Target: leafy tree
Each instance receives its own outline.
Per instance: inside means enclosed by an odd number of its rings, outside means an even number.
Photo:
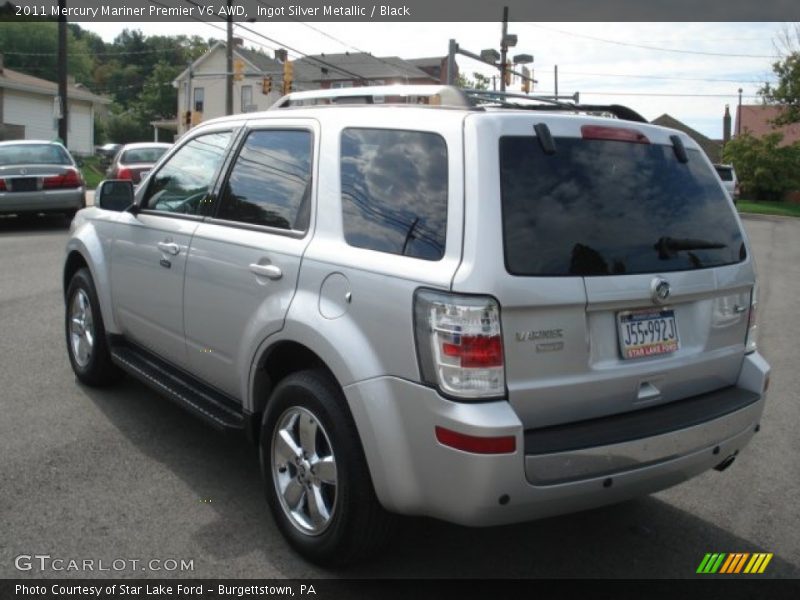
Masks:
[[[140,114],[135,111],[129,110],[130,111],[112,112],[108,118],[106,125],[106,129],[107,139],[122,144],[149,140],[149,124]]]
[[[54,22],[16,22],[12,24],[5,23],[0,29],[0,51],[4,56],[4,63],[6,67],[51,81],[57,81],[58,24]],[[91,88],[93,81],[92,75],[95,64],[92,47],[93,42],[91,36],[76,37],[74,28],[68,28],[67,35],[68,55],[67,59],[69,75],[74,76],[75,80]]]
[[[774,201],[781,200],[785,192],[800,188],[800,175],[796,166],[800,161],[800,143],[781,147],[780,143],[784,135],[776,132],[757,138],[748,133],[738,136],[726,144],[723,154],[723,160],[734,165],[744,194],[751,196],[756,200],[767,200]]]
[[[484,75],[478,72],[473,72],[473,79],[470,79],[462,74],[459,74],[456,83],[458,87],[465,89],[488,90],[491,78]]]
[[[767,83],[758,91],[765,102],[771,104],[778,104],[785,108],[775,120],[775,125],[782,125],[800,122],[800,25],[795,25],[794,30],[785,29],[779,38],[777,45],[784,58],[772,64],[773,71],[777,78],[777,83],[773,86]]]
[[[175,116],[177,104],[177,91],[171,83],[184,68],[161,61],[155,66],[145,82],[138,100],[133,106],[140,114],[149,120],[161,118],[170,118]]]

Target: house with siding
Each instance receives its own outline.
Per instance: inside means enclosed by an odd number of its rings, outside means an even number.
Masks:
[[[175,78],[173,85],[178,89],[178,135],[182,134],[191,127],[204,121],[225,115],[227,54],[225,42],[219,41]],[[263,53],[242,47],[240,39],[235,39],[233,51],[235,70],[238,62],[241,77],[233,82],[233,114],[266,110],[282,96],[281,87],[285,56],[278,51],[275,59]],[[272,80],[272,89],[267,93],[262,83],[268,77]],[[186,123],[187,113],[191,122]]]
[[[58,126],[55,107],[58,95],[58,87],[56,83],[5,68],[0,54],[0,140],[55,140],[58,136]],[[94,128],[96,115],[105,111],[111,100],[93,93],[80,85],[70,84],[67,91],[68,103],[68,148],[74,155],[91,155],[94,151]]]
[[[376,57],[367,53],[347,53],[309,55],[291,62],[293,71],[292,91],[406,83],[411,84],[439,84],[439,77],[399,57]],[[173,83],[178,91],[178,135],[182,134],[191,127],[207,120],[225,115],[226,57],[226,44],[220,40],[175,78]],[[241,40],[234,39],[234,73],[238,62],[241,78],[234,81],[233,114],[266,110],[283,95],[282,89],[284,66],[289,57],[285,49],[276,50],[273,57],[242,46]],[[271,82],[271,88],[268,92],[262,83],[268,78]],[[433,69],[437,65],[427,65]]]

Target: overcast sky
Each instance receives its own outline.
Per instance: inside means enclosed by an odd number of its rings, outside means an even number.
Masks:
[[[734,115],[740,87],[743,91],[743,104],[760,102],[755,94],[765,81],[774,81],[771,66],[776,59],[776,40],[785,24],[774,23],[511,23],[508,32],[517,34],[519,42],[511,54],[526,53],[535,56],[534,68],[540,94],[554,92],[554,65],[558,65],[560,95],[580,92],[583,103],[624,103],[651,120],[666,112],[713,138],[722,138],[722,117],[727,103]],[[378,56],[424,57],[447,54],[449,38],[454,38],[461,47],[478,54],[484,48],[499,48],[500,23],[322,23],[274,22],[243,25],[280,43],[274,43],[236,26],[234,34],[245,39],[245,45],[271,52],[282,44],[297,50],[289,55],[366,51]],[[194,21],[182,23],[79,23],[111,42],[125,27],[140,29],[146,35],[186,34],[224,39],[224,22],[205,24]],[[460,55],[457,60],[462,73],[469,75],[475,70],[491,76],[492,69]]]

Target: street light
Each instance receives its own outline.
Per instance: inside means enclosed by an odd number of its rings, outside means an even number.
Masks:
[[[534,60],[533,56],[529,54],[518,54],[513,57],[513,64],[529,64],[535,61]]]
[[[505,34],[504,38],[502,43],[507,47],[516,47],[518,40],[518,36],[515,34]]]
[[[492,64],[497,64],[500,59],[500,54],[497,50],[493,49],[485,49],[480,52],[480,58],[485,62]]]

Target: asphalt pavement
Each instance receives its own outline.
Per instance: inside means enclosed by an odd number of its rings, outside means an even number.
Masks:
[[[760,276],[759,345],[774,369],[761,431],[727,472],[711,472],[653,496],[610,507],[520,525],[474,530],[425,519],[406,519],[385,553],[364,565],[337,572],[323,570],[302,560],[287,547],[267,512],[255,453],[244,441],[223,436],[131,379],[110,390],[94,390],[78,384],[70,369],[64,344],[61,270],[67,231],[60,217],[25,222],[1,218],[0,231],[0,577],[256,577],[260,578],[365,577],[475,577],[479,578],[578,577],[692,577],[706,552],[774,552],[765,577],[800,577],[800,401],[800,362],[797,351],[800,334],[800,219],[749,219],[744,222],[754,245]],[[35,561],[30,570],[19,571],[20,556],[48,555],[63,562],[93,560],[95,571],[42,569]],[[170,571],[170,560],[192,562],[192,569]],[[99,563],[124,568],[97,572]]]

